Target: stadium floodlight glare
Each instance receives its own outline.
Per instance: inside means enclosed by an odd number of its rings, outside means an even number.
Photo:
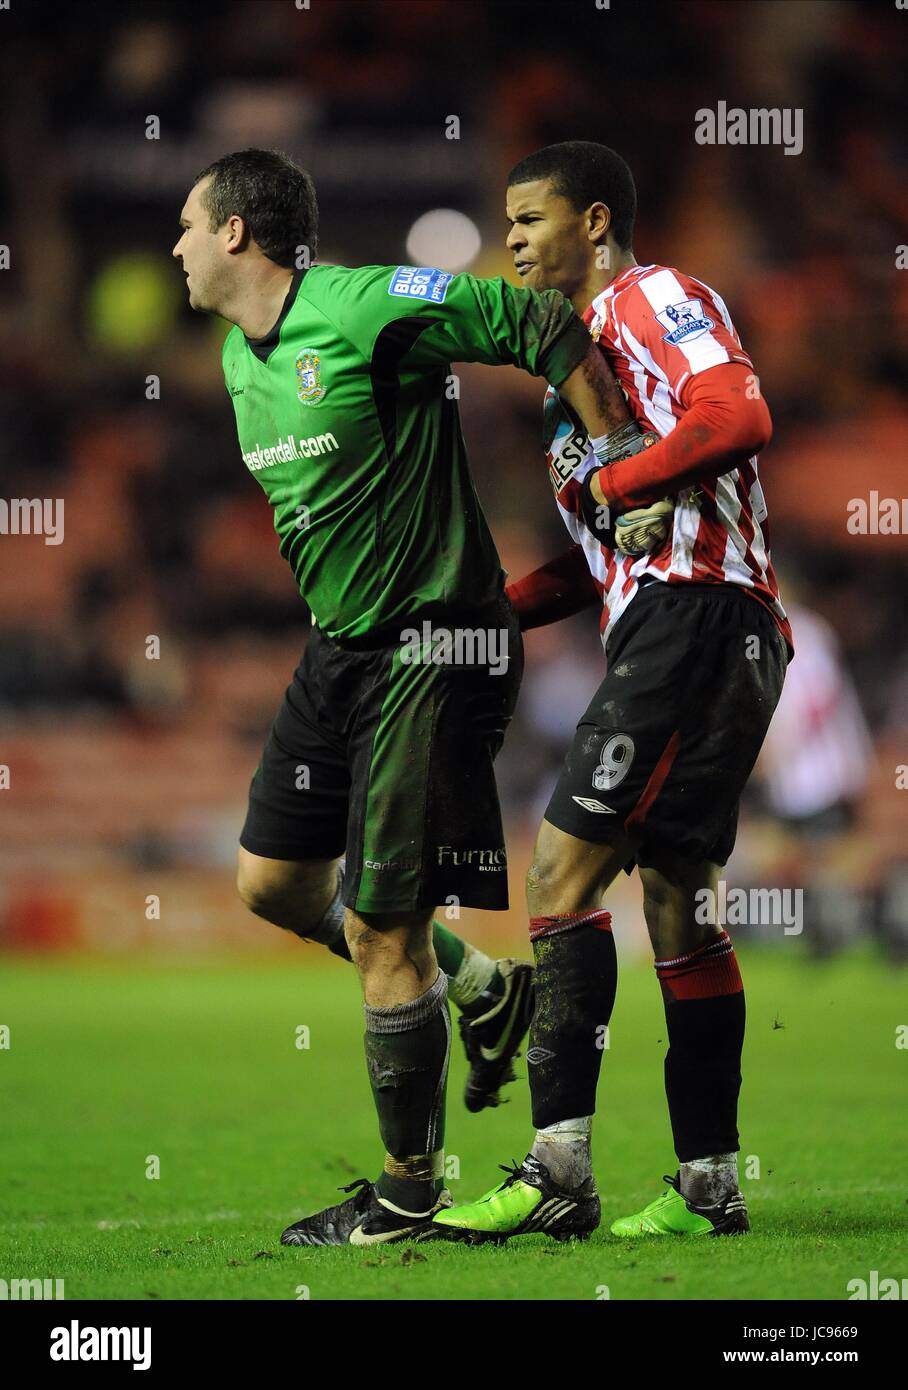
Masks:
[[[481,236],[475,223],[466,215],[456,210],[440,208],[432,210],[420,216],[411,227],[406,242],[407,254],[413,264],[431,266],[452,272],[462,271],[475,259],[481,247]]]

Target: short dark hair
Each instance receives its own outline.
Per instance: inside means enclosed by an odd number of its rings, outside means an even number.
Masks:
[[[222,156],[198,175],[195,184],[211,175],[212,182],[203,194],[203,203],[209,215],[210,231],[216,231],[232,214],[242,217],[252,237],[266,257],[286,268],[295,268],[299,246],[308,246],[310,259],[314,260],[317,253],[318,209],[315,189],[311,176],[283,151],[250,148]]]
[[[568,199],[579,212],[597,202],[602,202],[609,207],[612,218],[610,229],[619,247],[624,250],[631,248],[636,212],[636,189],[631,171],[625,160],[611,148],[597,143],[585,141],[567,141],[546,147],[520,161],[508,175],[508,187],[544,178],[552,180],[555,193]]]

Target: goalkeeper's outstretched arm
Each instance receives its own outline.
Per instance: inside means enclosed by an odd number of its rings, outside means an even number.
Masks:
[[[597,459],[604,465],[625,459],[657,443],[658,436],[641,431],[631,414],[622,391],[601,349],[591,342],[591,352],[558,389],[584,423]],[[604,468],[586,477],[581,494],[581,513],[585,524],[604,545],[634,555],[657,549],[667,537],[674,502],[667,496],[649,500],[640,508],[613,505],[610,496],[599,495],[594,484],[605,472]]]
[[[647,505],[668,493],[714,479],[744,462],[765,447],[773,434],[770,413],[762,396],[753,393],[753,373],[751,367],[737,363],[718,364],[692,377],[684,391],[685,411],[672,432],[645,450],[619,461],[603,460],[605,465],[592,476],[590,486],[593,499],[619,512]]]
[[[593,579],[582,546],[575,545],[522,578],[506,586],[506,593],[518,615],[522,631],[550,624],[573,615],[601,601],[601,597]]]
[[[614,436],[629,429],[635,435],[639,433],[620,387],[601,349],[590,339],[590,350],[577,367],[557,388],[560,396],[569,404],[583,423],[594,445],[597,439]]]

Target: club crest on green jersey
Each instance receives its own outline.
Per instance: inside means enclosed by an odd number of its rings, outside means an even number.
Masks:
[[[301,403],[312,406],[318,405],[324,397],[326,389],[321,380],[320,354],[317,349],[302,349],[296,358],[295,366],[297,378],[297,394]]]

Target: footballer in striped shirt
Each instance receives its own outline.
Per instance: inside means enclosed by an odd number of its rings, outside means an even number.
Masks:
[[[590,1136],[603,1044],[616,992],[617,964],[606,894],[618,874],[638,868],[667,1023],[666,1094],[678,1168],[665,1191],[641,1211],[611,1223],[613,1234],[738,1234],[750,1229],[737,1174],[737,1112],[745,1018],[743,985],[733,946],[715,911],[718,879],[735,843],[739,801],[779,698],[791,648],[790,629],[772,567],[766,502],[758,475],[758,453],[770,440],[771,423],[754,368],[721,297],[696,277],[661,264],[638,264],[632,247],[637,195],[630,168],[616,152],[597,143],[573,141],[544,148],[512,169],[507,188],[508,247],[522,283],[536,291],[559,289],[582,316],[623,390],[634,423],[611,435],[590,440],[576,415],[551,385],[545,399],[545,448],[555,501],[573,543],[565,553],[507,589],[526,629],[599,604],[607,667],[603,682],[582,714],[539,833],[526,888],[536,965],[536,1005],[527,1056],[536,1135],[526,1159],[481,1200],[437,1214],[438,1234],[474,1242],[542,1231],[561,1239],[587,1236],[601,1221],[591,1164]]]

